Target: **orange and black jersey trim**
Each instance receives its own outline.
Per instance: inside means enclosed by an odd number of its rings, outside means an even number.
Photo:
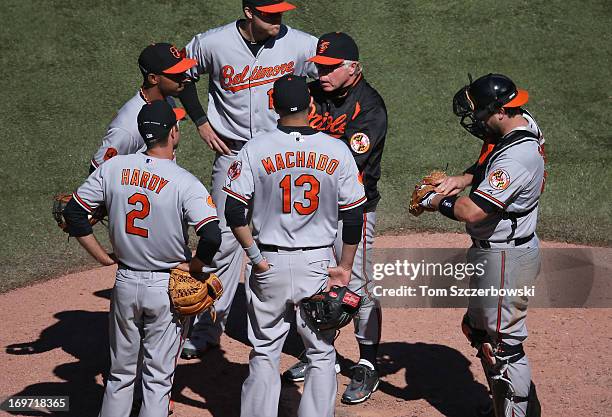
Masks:
[[[342,140],[351,150],[363,179],[367,200],[365,211],[374,211],[381,196],[376,186],[381,174],[381,162],[387,130],[387,113],[384,101],[375,89],[368,84],[364,78],[360,75],[356,82],[347,89],[330,93],[323,91],[318,81],[309,82],[310,93],[313,99],[309,111],[309,123],[312,128]]]

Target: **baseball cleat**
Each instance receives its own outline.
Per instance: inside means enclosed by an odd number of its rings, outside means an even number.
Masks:
[[[300,382],[304,381],[305,377],[305,372],[308,362],[304,362],[301,357],[301,359],[283,373],[283,377],[288,381],[293,382]],[[339,374],[341,370],[340,364],[337,361],[335,364],[335,370],[336,374]]]
[[[378,387],[380,382],[377,371],[371,369],[365,365],[357,364],[350,369],[354,371],[350,382],[341,398],[342,403],[347,404],[357,404],[366,401]]]
[[[218,347],[220,345],[215,343],[207,342],[199,343],[195,344],[193,339],[186,339],[181,352],[181,358],[189,360],[199,358],[207,352],[207,351]]]

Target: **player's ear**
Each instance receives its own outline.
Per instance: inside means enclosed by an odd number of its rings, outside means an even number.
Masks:
[[[253,13],[250,7],[251,6],[245,6],[243,10],[244,14],[248,21],[253,19]]]
[[[147,81],[149,85],[154,86],[159,84],[160,78],[157,74],[148,74],[147,77]]]

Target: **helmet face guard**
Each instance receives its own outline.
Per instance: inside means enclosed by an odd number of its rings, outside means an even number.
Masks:
[[[469,84],[460,89],[455,95],[453,99],[453,111],[456,116],[461,117],[460,123],[463,128],[471,134],[479,139],[484,140],[487,133],[487,128],[485,123],[482,119],[488,116],[489,112],[487,108],[476,112],[474,103],[470,97],[468,89],[469,89]]]

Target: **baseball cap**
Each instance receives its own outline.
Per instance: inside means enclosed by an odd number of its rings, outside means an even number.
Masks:
[[[155,43],[146,47],[141,53],[139,57],[138,62],[141,71],[144,75],[151,74],[177,74],[184,73],[198,63],[195,59],[186,58],[183,52],[179,51],[177,47],[168,43]]]
[[[317,54],[313,57],[309,58],[308,61],[323,65],[336,65],[340,64],[346,60],[355,61],[359,61],[359,53],[358,48],[355,42],[348,34],[340,32],[333,32],[322,35],[319,39],[317,46]]]
[[[294,113],[302,111],[308,108],[310,104],[310,96],[306,80],[306,77],[288,74],[281,77],[274,82],[272,96],[274,107],[277,111],[281,111],[289,113]]]
[[[296,6],[287,2],[280,0],[243,0],[243,7],[248,6],[254,7],[258,11],[266,13],[282,13],[296,8]]]
[[[180,120],[184,118],[186,114],[185,110],[181,108],[173,108],[166,100],[156,100],[149,104],[145,104],[140,111],[137,117],[138,130],[147,144],[159,139],[165,139],[173,126]]]

